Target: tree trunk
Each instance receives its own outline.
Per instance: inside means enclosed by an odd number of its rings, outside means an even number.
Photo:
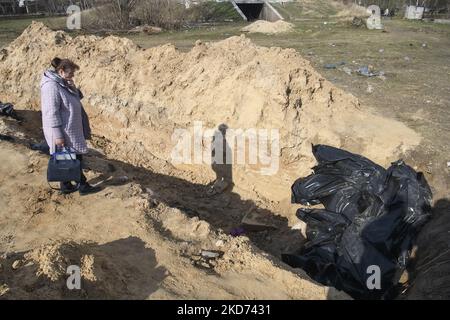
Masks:
[[[16,1],[14,0],[11,1],[11,5],[12,13],[15,14],[16,14]]]
[[[116,3],[117,11],[120,23],[121,28],[124,29],[128,28],[130,23],[130,14],[132,10],[136,3],[136,0],[117,0]]]

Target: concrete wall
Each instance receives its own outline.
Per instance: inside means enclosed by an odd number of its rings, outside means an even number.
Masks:
[[[265,1],[263,8],[262,13],[261,11],[260,19],[269,21],[273,22],[278,20],[282,20],[283,19],[276,9],[271,6],[270,3],[266,2]]]

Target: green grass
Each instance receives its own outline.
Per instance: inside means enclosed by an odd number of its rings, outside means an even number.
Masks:
[[[224,21],[228,20],[239,21],[243,18],[239,15],[230,2],[205,2],[198,5],[191,7],[188,12],[190,17],[196,20],[213,21]]]
[[[301,20],[316,18],[323,18],[332,16],[338,13],[336,6],[332,5],[329,0],[306,0],[308,1],[294,2],[290,2],[282,4],[280,3],[272,3],[272,6],[278,10],[279,12],[285,19],[290,21]]]

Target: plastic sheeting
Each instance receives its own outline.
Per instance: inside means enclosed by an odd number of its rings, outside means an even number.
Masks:
[[[345,291],[354,298],[365,299],[389,298],[394,292],[401,274],[406,267],[415,237],[422,226],[426,223],[430,216],[432,193],[422,173],[418,173],[401,161],[394,162],[387,170],[364,157],[333,147],[317,144],[313,149],[313,153],[318,162],[313,174],[307,177],[298,179],[292,186],[292,202],[307,205],[323,204],[324,209],[310,208],[299,208],[296,215],[307,224],[307,243],[298,252],[282,255],[282,259],[291,266],[303,268],[312,278],[321,283]]]

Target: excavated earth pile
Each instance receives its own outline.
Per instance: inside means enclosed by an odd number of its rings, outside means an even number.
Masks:
[[[86,281],[109,278],[104,266],[119,278],[133,278],[133,285],[139,286],[139,280],[133,277],[144,277],[148,271],[142,268],[133,273],[133,260],[150,245],[156,253],[148,253],[168,270],[148,285],[166,289],[150,294],[139,289],[98,287],[85,294],[89,297],[107,296],[112,297],[205,297],[220,280],[214,278],[202,286],[195,280],[199,273],[196,261],[188,269],[180,253],[188,255],[201,249],[224,246],[225,255],[212,268],[228,281],[227,287],[214,293],[214,297],[258,297],[258,292],[267,291],[267,297],[292,298],[326,298],[329,292],[309,280],[301,270],[294,270],[277,261],[282,251],[297,249],[302,242],[301,226],[296,225],[295,208],[290,203],[290,186],[296,178],[309,174],[315,162],[311,153],[311,144],[327,144],[361,154],[384,166],[419,144],[421,137],[402,123],[372,114],[353,96],[335,87],[318,73],[293,49],[259,47],[243,36],[212,43],[197,42],[191,51],[184,54],[171,45],[142,49],[127,39],[117,37],[73,36],[61,31],[53,31],[41,23],[33,22],[18,38],[0,52],[0,100],[13,103],[25,119],[21,125],[2,123],[2,133],[16,134],[18,142],[42,139],[39,119],[40,101],[40,78],[54,56],[72,58],[81,68],[74,80],[84,93],[83,105],[89,115],[94,137],[91,143],[92,152],[88,158],[89,178],[107,181],[105,191],[92,197],[98,202],[87,204],[73,194],[60,200],[57,194],[49,191],[44,179],[46,157],[33,153],[29,155],[24,147],[13,148],[11,142],[0,142],[11,167],[5,169],[2,183],[1,250],[14,253],[4,255],[2,264],[18,263],[28,268],[4,271],[26,278],[36,274],[61,281],[61,270],[74,260],[81,259]],[[273,129],[279,132],[279,169],[262,175],[268,164],[232,164],[233,189],[213,196],[208,195],[206,186],[216,178],[210,164],[175,164],[171,159],[175,145],[173,134],[177,129],[191,130],[201,122],[203,129],[217,129],[221,123],[232,129]],[[263,217],[271,228],[236,238],[227,235],[250,213]],[[136,256],[113,263],[115,249],[119,253],[128,242],[136,244]],[[275,289],[267,290],[265,283],[259,290],[254,289],[255,276],[246,272],[255,268]],[[8,290],[16,297],[31,296],[45,286],[40,281],[29,289]],[[44,252],[59,261],[49,272]],[[190,276],[179,285],[173,282],[182,279],[184,271]],[[208,140],[201,140],[202,151],[208,150]],[[28,186],[17,180],[25,172]],[[20,286],[17,277],[8,287]],[[91,269],[92,261],[100,261],[99,267]],[[107,215],[107,223],[101,221],[100,212]],[[45,296],[66,296],[52,291]],[[163,252],[170,246],[173,256]],[[220,263],[230,255],[228,264]],[[242,283],[244,289],[234,289]]]
[[[0,68],[2,100],[14,102],[16,106],[39,111],[40,92],[39,81],[43,70],[49,67],[49,62],[54,56],[67,57],[76,61],[81,67],[76,80],[85,95],[83,103],[91,119],[94,133],[114,142],[114,156],[142,166],[158,161],[164,173],[174,169],[170,161],[174,143],[171,138],[175,128],[192,128],[194,121],[202,121],[204,128],[215,128],[224,122],[229,128],[259,128],[279,130],[281,155],[279,173],[262,177],[259,168],[233,166],[233,175],[239,188],[251,190],[272,200],[279,200],[290,197],[288,190],[294,178],[307,174],[314,163],[310,147],[312,143],[328,144],[362,154],[383,166],[420,142],[420,136],[399,122],[376,116],[364,110],[355,97],[335,87],[318,73],[294,49],[287,49],[258,47],[245,37],[233,37],[216,43],[206,44],[200,42],[188,53],[179,52],[172,44],[143,50],[129,40],[112,36],[104,38],[93,36],[81,36],[74,38],[61,31],[54,32],[41,23],[33,23],[2,52]],[[204,165],[192,165],[196,179],[208,180],[213,172],[206,172]]]

